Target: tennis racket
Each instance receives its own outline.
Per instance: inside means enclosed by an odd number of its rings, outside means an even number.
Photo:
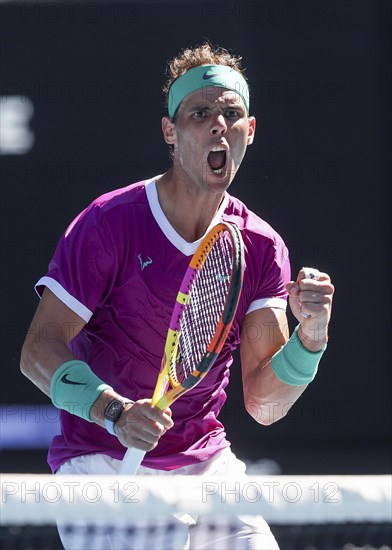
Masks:
[[[213,365],[226,339],[234,318],[238,303],[242,286],[244,263],[244,255],[242,237],[236,226],[228,223],[220,223],[211,229],[203,239],[192,258],[181,284],[174,307],[166,339],[160,372],[152,399],[152,404],[161,410],[169,406],[181,396],[197,385],[205,376]],[[119,473],[131,475],[136,473],[145,455],[145,451],[129,447],[122,462]]]

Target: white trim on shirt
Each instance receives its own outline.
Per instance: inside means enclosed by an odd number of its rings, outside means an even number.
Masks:
[[[90,310],[79,301],[66,291],[59,282],[52,278],[47,276],[43,276],[36,284],[35,289],[37,293],[41,298],[41,296],[38,291],[37,287],[42,286],[46,286],[49,290],[67,306],[78,315],[87,323],[89,321],[93,314]]]
[[[287,302],[284,298],[274,297],[269,298],[259,299],[253,301],[250,305],[246,313],[246,315],[258,309],[269,308],[276,308],[286,310],[287,308]]]
[[[157,178],[146,181],[145,186],[148,202],[154,218],[167,239],[181,252],[186,256],[191,256],[195,253],[197,248],[204,236],[194,242],[189,243],[179,235],[170,223],[160,205],[156,185]],[[206,233],[220,221],[223,213],[227,205],[229,197],[226,193],[220,206],[206,232]]]

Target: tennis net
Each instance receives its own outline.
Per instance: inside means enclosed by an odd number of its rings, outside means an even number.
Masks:
[[[172,519],[187,514],[200,519],[204,531],[192,544],[191,548],[214,548],[208,543],[218,534],[231,533],[237,514],[249,516],[260,514],[267,520],[282,550],[353,550],[359,548],[388,550],[392,548],[391,521],[391,476],[249,476],[245,482],[224,478],[206,479],[192,476],[180,477],[68,476],[1,474],[0,543],[1,550],[56,550],[62,548],[56,529],[56,521],[80,539],[80,521],[84,524],[83,535],[88,541],[88,549],[105,548],[94,541],[102,539],[102,535],[118,532],[133,547],[147,550],[176,548],[176,522]],[[222,549],[218,542],[215,549]],[[119,541],[118,550],[122,548]]]

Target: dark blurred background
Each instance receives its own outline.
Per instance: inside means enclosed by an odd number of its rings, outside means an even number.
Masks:
[[[184,2],[4,2],[1,7],[1,258],[2,262],[1,325],[1,471],[47,472],[46,450],[51,434],[57,430],[57,412],[49,407],[50,401],[19,373],[19,355],[23,339],[38,301],[33,289],[34,282],[44,274],[59,237],[73,217],[95,197],[109,190],[164,172],[171,163],[159,123],[165,112],[161,92],[166,62],[181,49],[207,39],[242,55],[251,87],[251,110],[258,120],[257,135],[231,190],[282,234],[290,250],[293,272],[308,264],[331,274],[336,291],[330,344],[317,377],[285,419],[269,427],[258,426],[243,409],[238,358],[234,366],[223,418],[236,453],[243,458],[285,473],[386,473],[391,468],[390,261],[390,191],[391,1],[299,0]]]

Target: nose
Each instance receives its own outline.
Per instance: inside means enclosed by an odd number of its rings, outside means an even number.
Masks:
[[[213,121],[211,125],[210,132],[213,136],[218,134],[223,135],[227,130],[227,126],[226,121],[223,115],[224,114],[220,114],[215,117],[214,117]]]

